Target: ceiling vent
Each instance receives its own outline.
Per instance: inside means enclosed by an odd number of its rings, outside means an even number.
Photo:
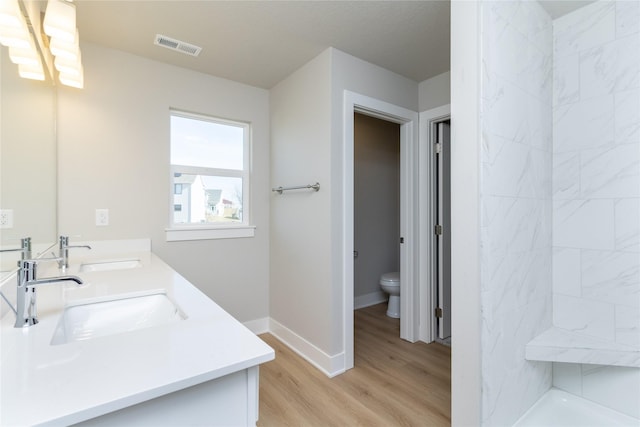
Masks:
[[[156,33],[154,44],[160,46],[173,50],[178,51],[185,54],[197,57],[200,53],[202,49],[201,47],[188,43],[162,35]]]

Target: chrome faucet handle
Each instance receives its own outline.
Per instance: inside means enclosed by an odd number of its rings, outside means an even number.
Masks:
[[[28,237],[20,239],[20,248],[12,249],[6,249],[0,250],[0,252],[15,252],[20,251],[22,252],[21,257],[21,259],[30,259],[32,255],[31,248],[31,237]]]
[[[61,248],[66,247],[89,247],[89,245],[71,246],[69,245],[69,241],[70,237],[68,236],[61,235],[59,238],[59,245]]]
[[[42,262],[60,262],[62,258],[56,257],[50,258],[28,259],[19,260],[17,263],[18,269],[18,287],[23,287],[29,282],[36,280],[37,265]]]
[[[21,246],[23,249],[27,249],[31,250],[31,237],[21,238]]]
[[[91,245],[69,245],[69,237],[67,236],[60,236],[60,240],[59,245],[60,250],[63,250],[71,248],[82,248],[91,249]]]
[[[26,259],[31,258],[32,251],[31,242],[31,237],[21,238],[21,243],[22,255],[23,259]]]
[[[25,249],[21,247],[22,248],[5,249],[0,249],[0,252],[17,252],[19,251],[24,252]]]
[[[19,260],[17,263],[19,267],[23,264],[38,264],[44,262],[58,262],[62,259],[61,258],[52,253],[53,257],[45,258],[27,259]]]

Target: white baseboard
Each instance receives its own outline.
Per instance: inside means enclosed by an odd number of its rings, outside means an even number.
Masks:
[[[354,309],[358,309],[378,304],[387,301],[388,297],[386,293],[382,291],[374,292],[354,297]]]
[[[345,356],[344,352],[331,356],[278,322],[273,319],[269,319],[269,332],[295,352],[324,373],[330,378],[345,372]]]
[[[269,317],[264,317],[266,318],[257,319],[249,321],[243,323],[243,325],[253,332],[253,333],[257,335],[265,333],[270,332],[269,325]]]
[[[344,352],[333,356],[327,354],[305,339],[278,322],[270,318],[266,317],[245,322],[242,324],[257,335],[265,333],[270,333],[272,335],[329,377],[333,377],[342,373],[345,371],[345,359]]]

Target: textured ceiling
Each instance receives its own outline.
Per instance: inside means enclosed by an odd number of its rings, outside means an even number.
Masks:
[[[331,46],[419,82],[449,70],[450,20],[450,1],[111,1],[80,0],[76,2],[78,25],[81,39],[164,62],[263,88],[270,88],[327,48]],[[202,53],[196,58],[156,46],[152,43],[157,33],[203,47]]]
[[[263,88],[270,88],[330,46],[419,82],[449,70],[450,66],[450,0],[386,1],[271,1],[153,0],[131,1],[107,0],[76,0],[78,25],[81,39],[167,63]],[[202,53],[196,58],[155,46],[153,42],[156,33],[203,47]],[[555,18],[592,2],[579,0],[540,0],[541,5]]]

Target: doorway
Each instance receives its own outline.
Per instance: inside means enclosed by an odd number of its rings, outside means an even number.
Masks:
[[[387,301],[388,296],[382,291],[379,282],[384,273],[401,272],[400,263],[400,130],[400,124],[356,112],[354,119],[354,310]]]
[[[450,159],[451,149],[450,127],[451,115],[450,105],[447,105],[420,113],[420,146],[424,148],[420,153],[421,176],[420,181],[420,211],[424,213],[421,217],[420,228],[420,246],[423,256],[419,271],[421,288],[420,303],[420,321],[419,339],[427,343],[435,341],[450,345],[451,341],[451,225],[451,163]]]
[[[401,207],[400,222],[400,269],[402,276],[400,283],[400,338],[414,343],[418,338],[420,300],[418,296],[418,270],[419,260],[417,252],[419,242],[418,221],[418,187],[417,183],[418,169],[418,113],[392,104],[345,90],[344,95],[342,165],[342,196],[340,202],[343,226],[340,231],[342,245],[337,262],[342,291],[344,315],[342,321],[344,357],[340,361],[345,370],[353,368],[354,358],[354,197],[354,178],[353,174],[354,156],[354,112],[396,123],[400,126],[400,162],[401,166],[400,181],[400,203]]]
[[[435,159],[434,178],[434,187],[435,191],[434,204],[435,225],[434,229],[435,251],[436,305],[434,312],[436,320],[436,341],[450,345],[451,339],[451,213],[451,172],[450,119],[434,122]]]

